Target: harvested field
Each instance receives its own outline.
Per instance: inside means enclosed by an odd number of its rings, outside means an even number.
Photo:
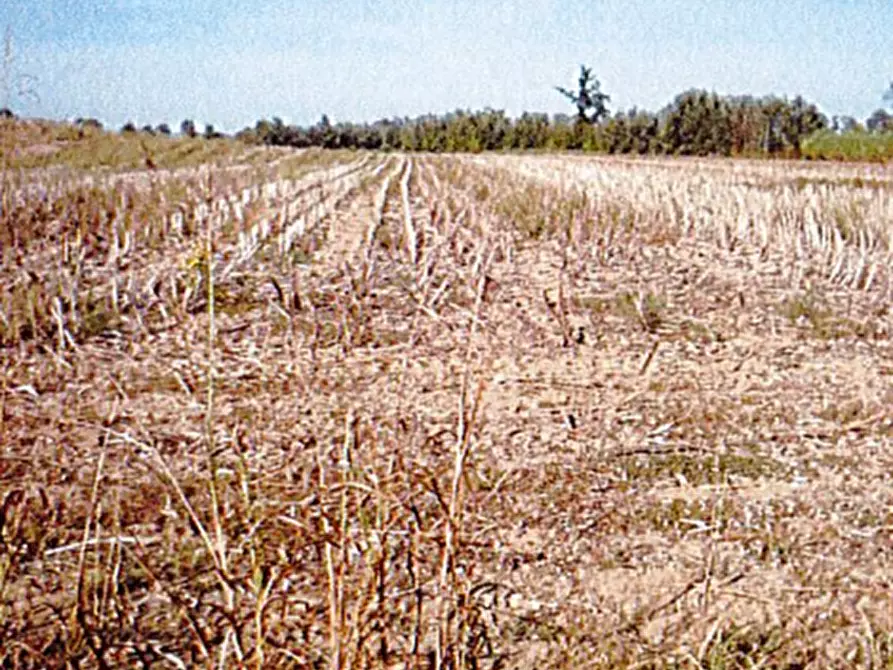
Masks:
[[[893,661],[893,347],[893,172],[883,167],[780,162],[497,155],[444,156],[331,152],[254,152],[199,167],[141,170],[23,169],[4,173],[0,223],[0,662],[3,667],[238,667],[603,668],[888,667]]]

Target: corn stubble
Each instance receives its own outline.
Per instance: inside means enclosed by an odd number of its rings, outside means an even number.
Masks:
[[[889,574],[891,412],[890,275],[893,178],[885,168],[734,161],[642,160],[536,156],[422,156],[272,151],[194,168],[133,172],[38,169],[5,171],[0,216],[0,368],[0,663],[4,667],[496,668],[527,667],[886,667],[893,659]]]

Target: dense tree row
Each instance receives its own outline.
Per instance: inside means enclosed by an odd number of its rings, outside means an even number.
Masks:
[[[526,149],[579,150],[612,153],[718,155],[798,154],[802,140],[813,132],[829,127],[828,120],[811,104],[798,97],[792,101],[775,98],[729,98],[702,91],[689,91],[678,96],[672,104],[657,114],[634,109],[614,114],[601,113],[598,121],[588,120],[584,109],[575,117],[529,113],[512,120],[502,110],[458,111],[440,116],[429,115],[411,119],[381,120],[371,124],[331,123],[325,115],[318,124],[305,128],[284,124],[281,119],[263,120],[239,133],[237,137],[250,142],[301,147],[350,148],[443,152]]]
[[[865,127],[848,117],[834,118],[831,122],[812,104],[798,96],[792,100],[777,97],[723,96],[700,90],[687,90],[657,114],[635,109],[611,114],[606,104],[611,101],[590,69],[582,65],[576,91],[555,86],[556,90],[577,108],[576,116],[526,113],[513,120],[500,110],[456,111],[445,115],[383,120],[371,124],[333,123],[325,116],[315,125],[305,128],[283,124],[282,119],[263,120],[239,133],[237,137],[250,142],[301,147],[354,148],[442,152],[500,150],[575,150],[627,154],[721,155],[800,155],[805,139],[827,129],[839,133],[865,131]],[[881,108],[866,121],[867,132],[880,133],[893,130],[893,117]],[[893,102],[893,82],[886,97]]]
[[[280,118],[264,119],[236,134],[236,138],[252,143],[283,146],[443,152],[473,152],[497,150],[575,150],[619,154],[728,155],[758,156],[763,155],[801,156],[806,138],[851,137],[863,144],[866,136],[893,133],[893,114],[879,108],[862,124],[850,116],[827,118],[800,96],[792,100],[778,97],[724,96],[701,90],[687,90],[657,113],[635,109],[611,113],[607,105],[611,101],[590,69],[582,66],[576,90],[555,87],[576,109],[576,115],[528,113],[512,119],[501,110],[463,111],[410,118],[383,119],[372,123],[332,123],[325,114],[317,124],[306,127],[285,124]],[[179,126],[181,136],[214,139],[223,136],[209,123],[201,134],[193,121],[187,118]],[[172,134],[168,124],[138,128],[131,122],[120,129],[124,133]],[[96,119],[76,119],[78,127],[103,127]],[[884,98],[893,102],[893,82]],[[11,110],[1,110],[12,118]]]

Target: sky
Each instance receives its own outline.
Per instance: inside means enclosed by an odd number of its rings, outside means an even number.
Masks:
[[[2,69],[0,85],[30,74],[37,99],[11,90],[8,105],[20,115],[59,119],[94,117],[115,128],[130,120],[140,125],[167,122],[175,129],[185,117],[229,133],[274,116],[302,125],[314,124],[324,112],[334,121],[363,121],[489,107],[517,116],[524,111],[573,114],[574,108],[553,89],[557,84],[573,90],[581,63],[591,67],[611,99],[611,111],[633,107],[658,111],[685,89],[702,88],[724,94],[803,95],[829,115],[846,114],[862,119],[886,103],[881,98],[893,79],[893,0],[321,0],[1,0],[0,29],[12,35],[13,52]]]

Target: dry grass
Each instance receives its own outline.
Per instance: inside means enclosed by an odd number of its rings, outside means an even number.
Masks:
[[[874,167],[868,187],[855,167],[721,161],[636,161],[547,157],[435,157],[269,152],[198,168],[145,172],[7,171],[0,215],[0,663],[5,667],[126,667],[720,668],[889,667],[893,661],[889,547],[893,525],[890,313],[891,174]]]

